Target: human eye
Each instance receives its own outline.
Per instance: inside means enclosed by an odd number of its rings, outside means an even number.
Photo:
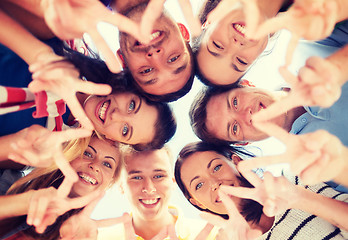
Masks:
[[[219,171],[221,169],[222,165],[223,164],[218,164],[220,165],[215,166],[213,170],[215,172]]]
[[[132,112],[135,108],[135,104],[136,105],[134,100],[131,100],[129,104],[128,108],[127,112],[128,110],[128,113]]]
[[[203,183],[202,182],[198,183],[195,187],[195,190],[199,190],[203,185]]]
[[[128,134],[129,128],[127,124],[125,124],[122,129],[122,136],[126,136]]]
[[[108,162],[103,162],[103,165],[107,167],[108,168],[112,169],[112,167],[110,163]]]
[[[237,61],[242,64],[245,65],[249,64],[238,57],[236,57]]]
[[[164,177],[164,175],[156,175],[155,174],[154,179],[160,179]]]
[[[86,150],[87,151],[84,151],[83,155],[88,158],[92,158],[93,157],[92,153],[91,153]]]
[[[213,45],[218,49],[223,50],[224,48],[221,44],[214,41],[213,40]]]
[[[180,56],[181,55],[176,55],[178,56],[173,57],[168,60],[168,63],[171,63],[176,61]]]
[[[235,123],[233,126],[232,130],[234,135],[237,135],[238,129],[238,123]]]
[[[134,176],[130,179],[139,180],[143,179],[142,178],[141,176]]]
[[[233,106],[237,109],[238,104],[238,100],[237,97],[234,97],[233,102]]]
[[[147,74],[153,71],[154,68],[147,68],[143,70],[138,73],[145,75],[143,74]]]

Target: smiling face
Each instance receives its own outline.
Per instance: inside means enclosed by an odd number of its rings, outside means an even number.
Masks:
[[[145,100],[137,95],[128,92],[124,93],[111,94],[107,96],[91,96],[85,101],[84,108],[87,115],[94,125],[96,130],[102,134],[107,138],[116,141],[133,145],[136,144],[143,144],[151,142],[153,140],[155,132],[155,126],[158,116],[158,112],[156,108],[147,104]]]
[[[223,156],[213,151],[207,151],[203,152],[197,152],[187,157],[181,167],[181,177],[182,181],[192,198],[188,201],[204,209],[208,209],[219,214],[228,214],[218,195],[218,191],[220,185],[236,186],[240,186],[238,178],[239,174],[232,162],[228,160]],[[239,198],[231,197],[231,198],[238,207],[240,201]]]
[[[161,150],[142,152],[125,159],[125,168],[122,177],[122,187],[131,205],[133,216],[145,220],[154,220],[163,219],[163,215],[168,214],[168,203],[174,186],[174,182],[171,169],[170,160],[167,152],[163,149]]]
[[[267,45],[268,39],[267,37],[256,41],[247,39],[245,36],[246,27],[245,26],[245,19],[241,10],[234,10],[217,24],[210,25],[207,30],[202,40],[197,57],[200,72],[213,84],[220,85],[226,85],[234,83],[244,74],[254,61],[263,51]]]
[[[256,141],[264,139],[268,137],[266,134],[255,128],[252,124],[252,115],[264,108],[266,108],[275,101],[272,95],[264,90],[255,88],[243,87],[245,88],[237,88],[221,94],[212,97],[209,101],[206,108],[207,115],[206,122],[207,131],[216,137],[216,138],[227,141]],[[286,113],[285,113],[271,120],[274,123],[281,127],[285,126],[286,118]]]
[[[126,63],[138,85],[147,93],[155,95],[162,95],[175,92],[184,87],[190,77],[192,70],[191,56],[187,48],[186,42],[182,36],[179,28],[173,20],[163,14],[153,25],[152,40],[147,44],[142,44],[130,35],[123,33],[120,34],[120,47]],[[127,15],[133,20],[140,22],[143,11],[135,11]]]
[[[118,148],[116,148],[114,144],[108,141],[101,140],[96,137],[92,137],[89,144],[87,148],[83,154],[83,158],[79,157],[70,162],[73,169],[77,172],[79,178],[78,182],[74,183],[71,192],[71,196],[84,196],[89,193],[96,190],[105,190],[113,180],[115,172],[117,168],[120,163],[120,154]]]

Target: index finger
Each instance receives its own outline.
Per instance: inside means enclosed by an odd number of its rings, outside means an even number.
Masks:
[[[237,208],[235,204],[232,200],[227,194],[220,190],[219,191],[219,196],[227,211],[229,216],[229,220],[231,220],[244,221],[245,223],[245,220],[240,213]]]
[[[99,197],[98,197],[85,206],[84,210],[83,208],[83,213],[87,215],[87,216],[91,216],[92,213],[99,202],[103,197],[104,195],[103,191],[102,193],[99,193]]]
[[[238,168],[243,174],[244,176],[244,172],[249,171],[253,169],[271,165],[276,164],[282,163],[286,162],[286,161],[283,155],[277,155],[275,156],[271,155],[273,156],[255,157],[246,161],[242,161],[238,164]]]
[[[142,16],[140,26],[140,31],[143,36],[150,36],[152,33],[154,23],[161,15],[163,11],[163,5],[165,1],[166,0],[151,0],[146,7],[146,8]]]
[[[135,240],[136,238],[136,236],[134,228],[132,222],[132,217],[128,216],[130,215],[125,213],[123,216],[125,218],[124,222],[125,236],[126,238],[124,239]]]
[[[207,223],[205,226],[197,236],[195,239],[196,240],[206,240],[209,235],[211,231],[214,227],[214,225],[210,223]]]
[[[179,0],[179,3],[184,16],[189,26],[191,32],[193,36],[199,36],[199,35],[201,31],[201,25],[197,17],[194,16],[191,4],[189,0]]]
[[[244,11],[244,15],[246,19],[246,24],[247,28],[246,35],[247,37],[252,36],[255,32],[257,28],[258,22],[259,24],[260,14],[259,9],[255,0],[243,0]]]
[[[281,127],[273,123],[265,122],[256,122],[252,124],[261,131],[262,131],[268,135],[276,138],[285,144],[286,144],[292,140],[293,139],[293,135],[292,135]]]
[[[53,157],[56,165],[61,171],[65,177],[66,180],[68,180],[73,183],[77,181],[78,181],[78,176],[76,172],[71,166],[63,154],[60,149],[59,149]],[[66,195],[63,196],[67,196],[67,193]],[[70,190],[69,191],[70,193]]]
[[[70,99],[65,99],[66,102],[71,112],[83,127],[87,129],[93,130],[94,128],[93,124],[87,116],[81,105],[76,98],[76,96],[72,96],[68,98]]]
[[[69,179],[65,177],[63,181],[57,190],[57,195],[61,197],[66,197],[70,193],[72,185],[73,185],[73,182]]]
[[[286,28],[289,18],[287,15],[287,13],[284,14],[280,16],[277,16],[267,20],[260,25],[259,26],[252,35],[251,38],[257,40],[255,39],[260,39],[268,35],[268,34],[276,32],[282,29]]]
[[[254,192],[255,188],[238,187],[226,186],[221,186],[220,188],[222,192],[226,193],[224,194],[229,194],[237,197],[247,199],[251,199],[257,201],[254,196],[255,195]]]
[[[55,138],[57,142],[62,143],[66,141],[74,140],[75,139],[87,137],[91,136],[92,133],[91,130],[83,128],[78,128],[74,129],[69,129],[57,132],[53,132],[52,135]]]

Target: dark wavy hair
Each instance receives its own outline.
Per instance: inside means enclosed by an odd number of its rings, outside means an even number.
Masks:
[[[227,144],[221,145],[213,144],[201,141],[188,144],[180,151],[178,158],[176,162],[174,172],[176,181],[180,189],[188,201],[192,197],[188,190],[182,181],[181,176],[181,169],[183,164],[188,157],[197,152],[201,152],[212,151],[225,157],[230,162],[232,158],[232,154],[236,154],[240,156],[253,156],[250,153],[238,147],[233,147]],[[240,203],[240,212],[245,219],[254,223],[259,223],[261,217],[263,212],[263,206],[257,202],[253,200],[247,199],[243,199]],[[237,177],[242,187],[254,188],[242,175]],[[222,217],[225,219],[228,219],[228,215],[220,214],[214,212],[208,209],[203,209],[194,204],[189,201],[191,204],[199,210],[209,212]]]
[[[208,103],[213,96],[216,96],[224,93],[236,88],[242,87],[241,85],[235,84],[227,88],[227,87],[221,88],[223,87],[206,87],[201,90],[196,96],[194,100],[191,105],[189,113],[190,120],[191,126],[194,132],[200,139],[211,143],[222,144],[227,144],[225,143],[232,144],[237,142],[228,141],[219,139],[209,132],[206,126],[207,112],[206,108]]]
[[[93,58],[84,55],[70,49],[65,48],[63,54],[67,59],[70,62],[80,71],[80,76],[92,82],[108,84],[112,87],[112,93],[117,93],[130,92],[143,98],[147,104],[156,108],[158,112],[158,118],[155,124],[156,131],[153,140],[149,143],[132,145],[136,150],[155,149],[159,149],[173,137],[176,131],[177,123],[173,111],[167,103],[153,101],[133,86],[132,82],[134,82],[133,78],[129,71],[123,71],[119,73],[111,73],[104,61],[97,57]]]

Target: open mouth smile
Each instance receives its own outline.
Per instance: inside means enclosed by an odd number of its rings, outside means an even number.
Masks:
[[[139,200],[142,204],[144,206],[148,208],[152,208],[156,206],[159,203],[160,199],[161,198],[154,198],[152,199],[139,199]]]
[[[134,47],[141,48],[156,44],[157,43],[162,40],[164,36],[164,32],[159,30],[155,30],[150,36],[150,42],[147,44],[142,44],[141,42],[137,41],[135,41],[134,46]]]
[[[241,35],[244,37],[246,32],[245,25],[243,24],[238,23],[234,23],[233,25],[232,23],[233,28]]]
[[[79,172],[78,175],[80,178],[81,179],[86,183],[93,185],[97,185],[98,183],[98,181],[94,178],[89,175],[85,174],[86,173]]]
[[[99,118],[102,122],[103,123],[104,123],[107,115],[107,111],[110,105],[111,100],[107,100],[103,102],[102,101],[99,105],[98,103],[98,106],[96,110],[96,114],[97,118]]]

